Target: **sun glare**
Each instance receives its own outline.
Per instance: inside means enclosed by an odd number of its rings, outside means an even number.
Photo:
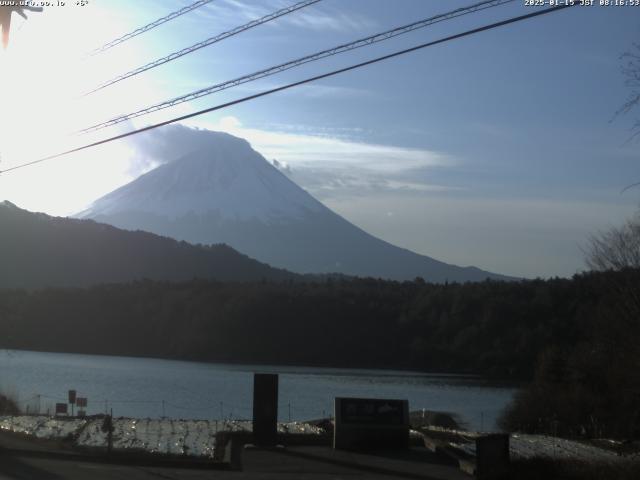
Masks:
[[[67,134],[122,112],[126,107],[125,97],[135,96],[135,92],[128,92],[125,96],[121,90],[84,98],[82,94],[104,80],[113,76],[137,60],[135,50],[126,47],[95,59],[87,59],[84,54],[105,38],[109,39],[120,27],[104,19],[109,19],[108,13],[98,7],[85,8],[65,7],[51,7],[40,13],[29,14],[29,20],[16,21],[11,33],[9,48],[2,53],[0,68],[2,72],[2,92],[0,97],[2,116],[0,144],[6,162],[13,161],[16,154],[22,159],[37,155],[45,155],[65,146],[77,143],[78,139]]]
[[[81,94],[141,60],[135,47],[115,49],[93,59],[84,54],[131,27],[120,23],[106,7],[93,4],[90,8],[52,7],[41,13],[29,13],[26,21],[15,15],[8,49],[0,51],[0,171],[87,143],[99,137],[83,137],[72,134],[80,129],[125,112],[132,97],[143,102],[149,91],[144,80],[135,86],[85,98]],[[13,173],[0,176],[0,200],[9,199],[22,206],[59,214],[74,212],[74,206],[93,200],[99,191],[104,193],[128,180],[129,161],[133,153],[125,144],[114,144],[108,147],[95,149]],[[35,184],[38,188],[41,205],[30,204],[25,191],[33,189]],[[100,132],[99,139],[115,132]]]

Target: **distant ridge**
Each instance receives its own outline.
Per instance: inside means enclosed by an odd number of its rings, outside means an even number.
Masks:
[[[40,213],[28,212],[6,201],[0,203],[0,223],[2,230],[0,237],[0,288],[36,288],[66,286],[85,286],[104,283],[126,282],[141,279],[180,281],[196,278],[213,279],[223,281],[251,281],[296,279],[296,275],[284,270],[276,269],[252,259],[225,245],[199,246],[141,231],[126,231],[92,221],[53,217]]]
[[[76,215],[132,230],[140,229],[195,243],[224,243],[263,262],[299,273],[332,273],[399,280],[411,280],[419,276],[430,282],[458,281],[481,281],[486,279],[515,280],[511,277],[484,271],[475,267],[458,267],[390,244],[367,233],[333,212],[293,182],[258,153],[244,140],[224,133],[193,129],[177,125],[165,129],[167,146],[179,153],[173,161],[164,164],[97,200],[86,210]]]

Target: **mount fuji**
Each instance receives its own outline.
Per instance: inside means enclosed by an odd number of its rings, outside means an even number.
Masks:
[[[487,278],[507,280],[511,278],[470,267],[450,265],[390,244],[367,233],[330,210],[293,182],[252,148],[247,141],[224,133],[176,126],[190,141],[169,146],[176,152],[176,159],[163,164],[94,202],[88,209],[75,215],[129,230],[143,230],[197,244],[224,243],[262,262],[299,273],[335,273],[403,280],[419,277],[432,282],[457,281],[480,281]]]

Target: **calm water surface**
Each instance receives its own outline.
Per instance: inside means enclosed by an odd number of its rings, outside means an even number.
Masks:
[[[471,429],[495,430],[496,417],[513,396],[514,389],[490,384],[480,380],[466,377],[424,374],[400,371],[216,364],[155,359],[0,350],[0,389],[17,397],[24,409],[52,410],[56,402],[65,402],[68,389],[76,389],[79,396],[88,397],[87,414],[99,413],[111,408],[115,416],[193,418],[251,418],[253,372],[280,373],[279,415],[281,421],[313,419],[331,415],[334,396],[350,396],[409,399],[410,410],[424,409],[456,413]]]

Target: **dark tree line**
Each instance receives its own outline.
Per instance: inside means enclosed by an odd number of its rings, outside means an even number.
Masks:
[[[640,272],[632,270],[620,273],[608,272],[579,275],[571,279],[536,280],[513,283],[491,281],[465,284],[428,284],[420,280],[402,283],[371,279],[345,280],[334,279],[312,283],[223,283],[199,280],[182,283],[143,281],[78,289],[50,289],[33,292],[21,290],[0,290],[0,346],[7,348],[167,357],[215,361],[289,363],[308,365],[362,366],[413,369],[427,371],[470,372],[523,380],[532,378],[537,357],[553,344],[562,350],[601,335],[600,325],[608,335],[611,331],[610,304],[616,304],[616,292],[610,288],[610,277],[629,276],[640,282]]]

